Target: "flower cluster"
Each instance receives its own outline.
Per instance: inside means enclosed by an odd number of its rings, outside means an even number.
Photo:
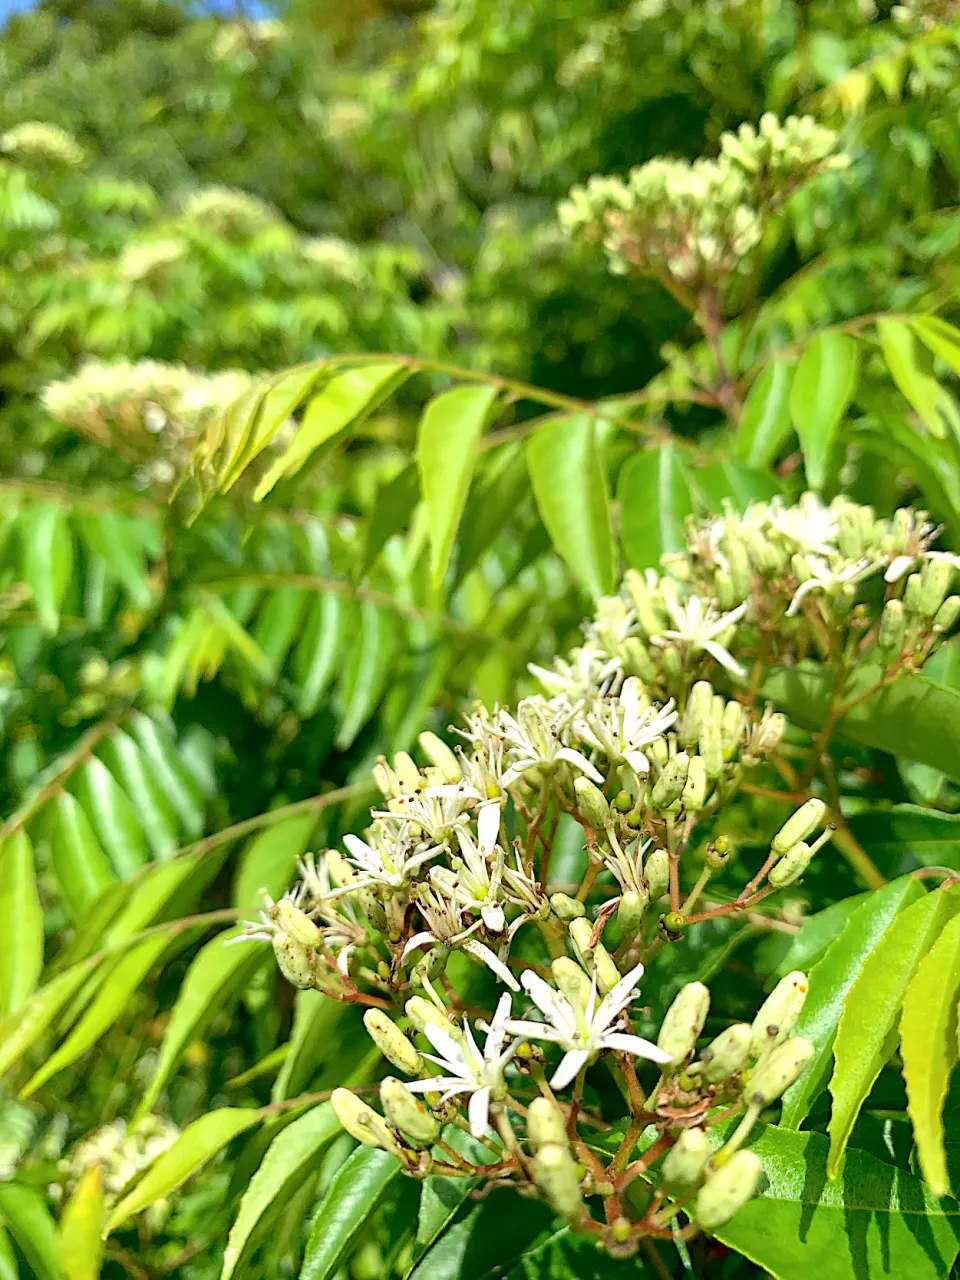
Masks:
[[[74,1185],[91,1167],[99,1168],[107,1207],[118,1199],[132,1180],[161,1154],[172,1146],[179,1136],[178,1126],[163,1118],[151,1115],[144,1118],[133,1131],[129,1131],[124,1121],[120,1120],[104,1125],[79,1142],[59,1166],[68,1188]]]
[[[0,135],[0,150],[23,163],[38,162],[49,165],[76,167],[82,165],[85,159],[84,150],[70,133],[59,126],[48,122],[28,121],[13,127]]]
[[[242,191],[220,186],[207,186],[188,195],[183,203],[183,216],[187,221],[211,230],[224,237],[242,239],[250,237],[273,226],[279,219],[278,213],[267,203]]]

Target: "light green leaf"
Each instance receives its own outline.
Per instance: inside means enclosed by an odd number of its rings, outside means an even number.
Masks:
[[[150,1205],[168,1196],[211,1159],[238,1134],[261,1121],[261,1112],[256,1109],[220,1108],[202,1116],[184,1129],[177,1141],[153,1162],[131,1192],[114,1209],[107,1223],[108,1234]]]
[[[827,482],[831,455],[838,428],[856,390],[859,376],[859,345],[855,339],[841,332],[828,330],[818,334],[807,344],[797,367],[789,400],[790,414],[802,446],[808,482],[813,489],[822,489]]]
[[[869,893],[861,893],[841,900],[806,918],[792,939],[789,948],[780,961],[773,976],[778,979],[795,970],[801,970],[808,973],[842,932],[850,917],[869,897]]]
[[[686,466],[677,446],[671,440],[652,450],[642,450],[632,455],[621,469],[617,486],[621,539],[625,558],[634,569],[658,567],[663,555],[676,552],[685,546],[685,520],[692,514],[693,506]]]
[[[921,1171],[936,1195],[945,1197],[950,1189],[945,1152],[942,1114],[951,1072],[957,1060],[957,1006],[960,989],[960,915],[948,923],[927,954],[920,962],[904,996],[900,1027],[901,1053],[908,1098],[908,1109],[913,1125]]]
[[[140,819],[141,825],[155,857],[162,859],[171,855],[177,849],[179,828],[175,811],[170,801],[152,775],[138,746],[128,734],[119,730],[113,733],[102,749],[106,764],[131,800]]]
[[[67,792],[61,791],[55,796],[52,807],[55,818],[51,848],[53,865],[66,906],[74,918],[78,918],[115,879],[110,863],[99,845],[86,815],[77,800]]]
[[[57,1251],[66,1280],[97,1280],[100,1274],[103,1254],[102,1235],[104,1223],[104,1200],[101,1169],[95,1165],[83,1173],[64,1209],[57,1230]]]
[[[233,486],[247,468],[269,444],[321,376],[322,369],[315,364],[289,370],[273,381],[266,393],[246,439],[233,464],[222,468],[221,489],[226,492]]]
[[[162,731],[154,720],[140,712],[131,717],[132,734],[156,783],[166,797],[177,816],[182,828],[190,838],[198,838],[204,827],[204,809],[202,792],[177,756],[175,742],[170,734]]]
[[[296,1096],[309,1085],[314,1075],[327,1066],[338,1050],[344,1047],[345,1035],[341,1026],[348,1007],[316,990],[301,990],[296,993],[294,1005],[294,1017],[288,1054],[271,1092],[271,1100],[275,1102]]]
[[[135,539],[130,521],[109,510],[108,511],[84,513],[80,518],[80,526],[87,543],[93,554],[100,557],[106,567],[107,577],[121,584],[133,603],[139,607],[146,607],[151,603],[152,593],[147,580],[147,562],[142,548]]]
[[[791,428],[790,399],[796,367],[793,362],[778,359],[773,361],[763,369],[752,385],[747,395],[737,433],[737,452],[740,459],[747,467],[761,469],[768,467],[776,458]]]
[[[240,858],[233,889],[233,905],[250,912],[262,904],[262,889],[276,900],[289,888],[295,876],[297,858],[306,851],[317,820],[315,813],[297,814],[262,831],[247,844]]]
[[[830,1136],[829,1174],[836,1178],[848,1139],[860,1110],[880,1072],[897,1047],[897,1029],[904,995],[919,963],[947,922],[960,910],[960,893],[938,888],[900,913],[862,964],[860,972],[847,995],[837,1029],[835,1044],[835,1066],[829,1087],[834,1102],[828,1129]]]
[[[63,1274],[58,1261],[55,1225],[42,1196],[36,1189],[10,1181],[0,1182],[0,1221],[4,1221],[37,1280],[62,1280]]]
[[[21,560],[23,580],[32,593],[40,625],[48,632],[56,632],[59,624],[60,610],[73,573],[74,547],[67,511],[60,503],[52,501],[37,501],[29,504],[20,516],[17,524],[21,542]]]
[[[582,586],[595,598],[608,594],[614,589],[614,551],[607,475],[598,446],[596,422],[590,415],[581,414],[558,420],[537,430],[528,443],[526,451],[528,467],[538,509],[555,547]]]
[[[399,1160],[387,1152],[359,1146],[334,1175],[315,1213],[298,1280],[327,1280],[335,1274],[358,1241],[371,1214],[376,1211],[388,1187],[401,1173]]]
[[[84,960],[61,973],[58,977],[37,991],[20,1011],[4,1019],[0,1026],[0,1077],[16,1065],[45,1032],[64,1007],[94,970],[97,961]]]
[[[426,407],[419,426],[416,459],[427,516],[431,572],[434,587],[439,587],[446,572],[479,450],[480,438],[491,417],[498,391],[497,387],[480,384],[455,388],[434,398]]]
[[[221,1273],[221,1280],[230,1280],[248,1254],[256,1245],[269,1225],[271,1210],[280,1211],[290,1195],[317,1167],[326,1146],[341,1129],[330,1103],[323,1103],[307,1112],[281,1131],[270,1145],[259,1168],[247,1187],[229,1235]]]
[[[19,1280],[19,1266],[11,1239],[0,1219],[0,1280]]]
[[[813,1102],[826,1086],[833,1058],[834,1041],[845,998],[857,977],[865,960],[900,911],[924,896],[922,886],[912,876],[903,876],[868,895],[847,922],[842,931],[809,973],[809,992],[794,1033],[807,1039],[815,1048],[815,1056],[802,1075],[784,1096],[780,1123],[785,1128],[797,1130],[808,1114]]]
[[[301,618],[310,598],[303,588],[281,587],[270,593],[251,630],[252,637],[267,660],[275,677],[280,673],[287,655],[302,628]]]
[[[320,706],[323,695],[334,676],[346,638],[352,631],[352,625],[359,612],[354,602],[333,594],[326,594],[316,597],[311,605],[301,637],[294,654],[293,665],[295,679],[299,687],[298,708],[300,715],[306,718],[315,715]]]
[[[395,620],[389,613],[366,600],[360,607],[360,632],[350,650],[338,691],[340,712],[335,744],[338,750],[345,751],[351,746],[372,715],[384,692],[391,667],[395,629]]]
[[[25,832],[21,828],[0,845],[0,936],[3,940],[3,962],[0,966],[0,1016],[4,1017],[19,1010],[34,992],[43,966],[44,944],[43,914],[37,890],[32,846]]]
[[[916,334],[932,353],[943,361],[960,377],[960,330],[939,317],[931,315],[913,316],[909,323]]]
[[[944,438],[946,431],[937,411],[940,390],[936,380],[917,366],[913,334],[905,322],[891,318],[881,318],[876,321],[876,328],[884,358],[897,387],[934,436]]]
[[[271,491],[282,476],[292,476],[298,472],[312,453],[324,443],[371,411],[396,387],[406,374],[406,367],[393,361],[364,365],[336,375],[309,404],[299,429],[291,444],[271,465],[254,491],[254,500],[259,502]]]
[[[409,463],[379,492],[367,523],[367,533],[364,554],[358,576],[362,579],[369,572],[388,540],[407,523],[420,497],[420,487],[416,463]]]
[[[149,852],[135,807],[106,767],[97,757],[90,757],[78,777],[77,791],[80,802],[90,819],[102,847],[108,855],[117,874],[123,879],[131,876],[149,861]]]
[[[255,382],[230,405],[226,409],[217,425],[217,450],[220,456],[220,466],[217,479],[219,487],[224,490],[230,487],[231,478],[239,474],[238,466],[250,440],[266,390],[264,382]]]

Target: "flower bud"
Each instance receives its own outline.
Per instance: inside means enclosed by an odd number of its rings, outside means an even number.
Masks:
[[[314,973],[311,950],[284,933],[276,933],[273,939],[273,949],[279,969],[285,978],[295,987],[303,990],[314,986]]]
[[[690,760],[686,782],[682,793],[681,802],[685,810],[689,813],[699,812],[705,804],[708,788],[708,771],[707,766],[702,756],[694,756]]]
[[[667,808],[681,797],[685,783],[689,766],[689,758],[685,752],[681,752],[667,761],[651,793],[651,805],[657,808]]]
[[[652,684],[656,681],[657,672],[648,650],[641,640],[634,636],[626,639],[620,647],[624,669],[630,675],[636,676],[646,684]]]
[[[742,1150],[736,1152],[705,1184],[698,1193],[694,1209],[694,1218],[704,1231],[712,1231],[728,1222],[734,1215],[756,1192],[762,1171],[762,1164],[755,1152]]]
[[[719,777],[723,769],[723,755],[721,722],[712,712],[704,722],[701,727],[699,743],[699,754],[704,763],[708,777],[714,779]]]
[[[316,947],[321,943],[322,937],[319,927],[287,898],[281,898],[269,912],[279,929],[291,939],[306,947]]]
[[[661,848],[655,848],[646,858],[644,862],[644,880],[652,902],[657,902],[669,888],[669,856],[666,850]]]
[[[946,559],[939,558],[926,560],[920,572],[921,588],[919,602],[920,606],[919,611],[925,617],[934,617],[941,606],[952,584],[954,575],[953,565]]]
[[[884,653],[893,655],[901,653],[905,634],[905,624],[904,605],[900,599],[891,599],[886,602],[882,610],[877,640],[878,647]]]
[[[625,938],[632,938],[638,935],[642,927],[647,904],[647,896],[631,890],[627,890],[622,894],[618,905],[617,922]]]
[[[330,1099],[335,1115],[344,1129],[357,1140],[366,1146],[386,1150],[399,1155],[399,1146],[395,1137],[382,1117],[348,1089],[338,1088],[333,1091]]]
[[[582,1203],[577,1167],[567,1144],[550,1143],[539,1150],[533,1160],[533,1174],[534,1180],[555,1212],[568,1219],[575,1218],[579,1213]]]
[[[579,810],[589,825],[595,830],[602,832],[609,819],[609,806],[603,794],[593,782],[581,775],[574,780],[574,789]]]
[[[462,778],[462,772],[459,761],[451,748],[432,732],[427,731],[420,734],[418,740],[422,750],[429,760],[441,773],[445,781],[451,784],[459,782]]]
[[[416,1146],[430,1146],[437,1141],[440,1133],[440,1125],[436,1119],[411,1090],[396,1078],[386,1077],[380,1085],[380,1101],[387,1120]]]
[[[596,970],[597,984],[603,994],[607,993],[619,980],[621,976],[611,956],[600,941],[591,947],[590,941],[594,926],[584,917],[572,920],[569,926],[570,937],[576,954],[585,968]]]
[[[770,871],[768,877],[769,883],[776,888],[786,887],[794,883],[803,875],[815,854],[832,836],[834,828],[830,827],[811,846],[803,840],[786,852]]]
[[[709,991],[702,983],[694,982],[685,985],[676,996],[665,1016],[657,1040],[658,1047],[670,1056],[670,1062],[664,1069],[665,1073],[675,1071],[687,1062],[694,1050],[708,1013],[710,1001]]]
[[[423,779],[416,764],[408,753],[400,751],[396,753],[393,760],[393,768],[403,787],[409,791],[415,791],[421,788],[423,784]]]
[[[911,614],[922,614],[922,592],[921,577],[919,573],[914,573],[907,578],[903,597],[904,609]]]
[[[734,603],[739,604],[748,597],[752,584],[752,574],[749,555],[743,543],[736,539],[730,539],[728,546],[729,573],[734,591],[735,598]]]
[[[422,1069],[422,1061],[418,1052],[404,1034],[388,1016],[380,1009],[370,1008],[363,1014],[363,1021],[368,1034],[389,1062],[409,1075],[419,1075]]]
[[[757,1058],[769,1045],[778,1045],[786,1039],[799,1017],[808,991],[808,979],[802,972],[794,971],[782,979],[763,1003],[752,1025],[751,1056]]]
[[[647,637],[659,634],[663,628],[663,623],[643,576],[635,570],[630,569],[625,575],[624,584],[630,596],[636,612],[638,624]]]
[[[357,878],[354,870],[343,856],[336,850],[328,848],[323,855],[329,874],[331,884],[335,887],[339,888],[351,883]]]
[[[386,800],[391,800],[399,794],[401,789],[399,780],[384,758],[379,757],[373,769],[373,776],[376,784]]]
[[[724,709],[721,724],[721,737],[724,762],[729,762],[734,758],[743,739],[745,726],[745,716],[742,705],[736,700],[728,701]]]
[[[714,839],[707,847],[704,857],[705,864],[712,871],[717,871],[726,866],[734,852],[734,846],[730,837],[722,833]]]
[[[773,854],[782,855],[809,836],[823,821],[827,807],[823,801],[814,798],[809,800],[797,810],[774,837],[771,847]]]
[[[431,1025],[443,1031],[454,1039],[461,1039],[463,1035],[462,1029],[454,1022],[449,1019],[430,1001],[421,996],[413,996],[405,1002],[405,1011],[412,1025],[422,1034],[426,1032],[427,1025]]]
[[[701,1176],[709,1159],[711,1150],[709,1139],[703,1128],[691,1128],[682,1130],[675,1144],[668,1152],[663,1162],[662,1173],[664,1181],[669,1188],[679,1190],[692,1186]]]
[[[555,1144],[564,1147],[568,1141],[565,1119],[558,1105],[545,1097],[537,1097],[529,1105],[527,1117],[527,1132],[532,1150],[536,1152],[546,1145]]]
[[[551,969],[556,986],[574,1008],[582,1011],[586,1009],[591,993],[591,981],[582,968],[567,956],[556,958],[552,963]]]
[[[755,749],[758,754],[763,755],[769,754],[776,750],[786,730],[788,722],[787,717],[782,713],[773,713],[769,717],[765,716],[758,727]]]
[[[566,922],[584,916],[586,909],[583,903],[566,894],[558,892],[550,896],[549,902],[554,912],[561,920]]]
[[[800,1076],[815,1052],[813,1045],[802,1037],[794,1037],[785,1040],[769,1053],[752,1074],[745,1088],[745,1098],[752,1104],[765,1107],[780,1097]]]
[[[449,948],[443,945],[435,945],[430,950],[413,968],[410,975],[411,984],[415,986],[422,986],[425,979],[432,980],[438,977],[443,971],[449,958]]]
[[[728,1027],[715,1038],[699,1057],[699,1076],[706,1084],[714,1084],[722,1082],[743,1068],[749,1060],[752,1040],[752,1029],[749,1024],[735,1023]]]
[[[946,598],[936,614],[934,620],[935,629],[942,632],[950,631],[960,618],[960,596],[954,595]]]
[[[690,692],[678,735],[679,739],[684,746],[694,746],[699,741],[702,725],[709,715],[712,707],[713,691],[711,683],[706,680],[695,682]]]

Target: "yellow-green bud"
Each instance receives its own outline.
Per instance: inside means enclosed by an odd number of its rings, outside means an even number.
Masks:
[[[322,935],[317,925],[288,899],[282,898],[269,913],[283,933],[304,947],[316,947],[322,942]]]
[[[662,1173],[664,1181],[670,1189],[682,1189],[692,1186],[701,1176],[709,1159],[711,1150],[709,1139],[702,1128],[690,1128],[682,1131],[673,1147],[669,1150],[663,1162]]]
[[[727,702],[723,712],[721,727],[721,734],[723,754],[723,759],[727,762],[731,761],[736,754],[743,739],[745,726],[745,715],[742,705],[735,700]]]
[[[399,1145],[394,1135],[382,1117],[348,1089],[338,1088],[333,1091],[330,1101],[335,1114],[343,1128],[358,1141],[367,1146],[386,1150],[399,1155]]]
[[[782,713],[777,712],[771,715],[760,723],[756,741],[756,749],[759,754],[764,755],[772,753],[777,747],[782,739],[788,724],[787,717]]]
[[[708,770],[704,758],[700,756],[695,756],[690,759],[687,777],[682,794],[681,801],[683,807],[689,813],[694,813],[702,809],[705,803],[708,789]]]
[[[656,848],[646,856],[644,863],[644,881],[647,887],[652,902],[657,902],[668,889],[670,872],[669,855],[665,849]]]
[[[902,649],[905,635],[905,614],[903,602],[898,599],[889,599],[884,606],[881,615],[877,641],[879,649],[884,653],[893,654],[899,654]]]
[[[285,978],[295,987],[307,990],[315,985],[311,950],[284,933],[276,933],[273,939],[273,947],[278,967]]]
[[[772,852],[777,855],[782,855],[802,841],[806,840],[823,821],[827,807],[823,801],[814,798],[809,800],[796,811],[775,836],[771,845]]]
[[[605,994],[620,980],[621,975],[609,953],[600,941],[591,947],[590,941],[594,926],[585,918],[579,918],[570,922],[569,933],[575,952],[585,968],[596,970],[598,988]]]
[[[746,599],[750,592],[752,584],[752,573],[749,556],[743,543],[736,539],[729,539],[727,555],[729,564],[729,572],[733,587],[735,598],[734,603],[739,603]]]
[[[399,780],[384,758],[380,757],[373,769],[373,776],[376,784],[386,800],[394,799],[400,792],[401,788]]]
[[[686,782],[689,765],[689,758],[685,752],[681,752],[667,761],[651,793],[651,804],[657,808],[665,808],[679,800]]]
[[[432,732],[427,731],[420,734],[418,740],[422,750],[429,760],[441,773],[445,781],[451,784],[459,782],[462,778],[462,771],[456,755],[445,742]]]
[[[698,744],[703,723],[709,716],[712,708],[713,688],[709,681],[697,681],[691,688],[678,736],[684,746],[692,746]]]
[[[557,892],[549,898],[550,905],[557,916],[563,921],[571,921],[585,915],[586,908],[582,902],[566,894]]]
[[[416,1146],[430,1146],[437,1141],[440,1133],[440,1126],[438,1122],[411,1090],[396,1078],[386,1077],[380,1085],[380,1101],[387,1120]]]
[[[408,790],[415,791],[422,787],[423,779],[416,764],[408,753],[402,751],[396,753],[393,760],[393,768],[403,787]]]
[[[812,846],[803,840],[788,850],[769,872],[769,883],[776,888],[786,887],[796,882],[805,872],[813,857],[824,844],[831,838],[833,831],[832,826],[818,838]]]
[[[704,859],[707,866],[713,871],[722,869],[729,861],[734,849],[731,839],[726,835],[720,835],[707,846]]]
[[[699,1069],[700,1078],[706,1083],[715,1084],[725,1080],[745,1066],[750,1057],[752,1038],[752,1029],[749,1024],[735,1023],[728,1027],[715,1038],[700,1056]]]
[[[593,829],[602,832],[609,819],[609,806],[601,791],[591,780],[581,775],[574,780],[574,787],[579,811]]]
[[[585,1010],[591,994],[591,981],[581,966],[568,957],[562,956],[552,961],[551,970],[557,987],[575,1009]]]
[[[527,1117],[527,1132],[532,1151],[536,1152],[546,1145],[555,1144],[564,1147],[568,1141],[565,1119],[558,1105],[545,1097],[537,1097],[529,1105]]]
[[[794,971],[782,979],[763,1003],[752,1025],[751,1057],[759,1057],[766,1047],[783,1043],[796,1023],[802,1010],[809,986],[807,977],[802,972]]]
[[[934,619],[934,626],[938,631],[945,632],[952,629],[960,618],[960,596],[954,595],[944,600]]]
[[[670,1056],[670,1060],[664,1071],[676,1071],[688,1061],[694,1050],[708,1013],[710,1001],[709,989],[701,983],[693,982],[685,985],[676,996],[664,1018],[657,1041],[658,1047]]]
[[[723,753],[721,723],[711,710],[711,715],[702,723],[699,742],[699,749],[700,757],[704,762],[708,778],[717,779],[723,771]]]
[[[921,589],[919,600],[919,612],[926,617],[933,618],[942,604],[953,582],[954,570],[950,562],[941,558],[926,560],[920,572]]]
[[[655,606],[650,592],[642,575],[632,568],[625,574],[624,583],[633,603],[640,627],[648,637],[659,634],[663,628],[663,623],[659,612]]]
[[[813,575],[813,570],[809,560],[806,556],[798,553],[791,556],[791,568],[799,584],[808,581]]]
[[[406,1000],[405,1011],[412,1025],[421,1033],[425,1033],[427,1026],[431,1025],[443,1031],[455,1039],[461,1039],[463,1034],[461,1027],[448,1018],[430,1001],[421,996],[414,996]]]
[[[813,1045],[802,1037],[794,1037],[786,1040],[771,1051],[752,1074],[745,1089],[745,1096],[751,1104],[766,1106],[779,1098],[800,1076],[815,1052]]]
[[[425,979],[432,980],[438,977],[443,971],[449,958],[449,948],[443,945],[434,945],[430,950],[413,968],[410,975],[411,984],[415,986],[422,986]]]
[[[922,590],[921,577],[919,573],[914,573],[907,578],[902,599],[906,612],[913,614],[921,614]]]
[[[629,889],[622,894],[618,905],[617,920],[623,935],[628,938],[634,938],[641,930],[648,900],[646,895]]]
[[[388,1016],[380,1009],[372,1008],[365,1011],[363,1017],[364,1025],[371,1038],[389,1062],[409,1075],[419,1075],[422,1068],[422,1061],[418,1052],[404,1034]]]
[[[626,639],[621,646],[622,659],[625,671],[630,675],[634,675],[647,684],[651,684],[655,681],[657,672],[646,646],[640,639],[634,636]]]
[[[722,568],[718,568],[714,575],[714,586],[720,608],[725,611],[731,610],[744,598],[738,591],[731,574]]]
[[[351,883],[356,879],[356,873],[347,861],[337,850],[329,849],[322,854],[328,869],[330,880],[333,886],[339,888]]]
[[[712,1231],[728,1222],[743,1205],[755,1194],[762,1171],[762,1164],[755,1152],[742,1150],[736,1152],[705,1184],[698,1193],[694,1209],[694,1218],[704,1231]]]
[[[580,1181],[575,1163],[567,1144],[550,1143],[539,1150],[533,1158],[533,1178],[555,1212],[568,1219],[573,1219],[579,1214],[582,1203]]]

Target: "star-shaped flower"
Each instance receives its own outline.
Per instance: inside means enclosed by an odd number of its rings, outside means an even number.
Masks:
[[[479,911],[487,929],[494,934],[502,933],[505,927],[504,911],[500,901],[504,862],[504,853],[498,842],[501,808],[495,800],[481,806],[478,813],[476,842],[468,829],[459,826],[457,833],[461,855],[454,868],[432,867],[430,873],[431,881],[467,910]]]
[[[696,595],[692,595],[683,603],[668,598],[667,605],[675,627],[664,630],[661,635],[652,637],[652,641],[664,647],[671,641],[681,644],[692,654],[706,652],[728,670],[737,675],[743,675],[744,671],[728,649],[716,639],[741,619],[746,611],[746,602],[726,613],[718,613],[715,605]]]
[[[880,567],[869,559],[864,558],[840,568],[821,558],[813,557],[808,561],[812,576],[801,583],[794,595],[785,615],[791,618],[799,612],[804,597],[812,591],[822,591],[831,594],[846,585],[858,583]]]
[[[661,737],[676,722],[677,714],[673,699],[661,708],[642,704],[640,683],[635,677],[629,677],[623,684],[619,697],[601,700],[595,710],[580,717],[577,726],[581,737],[606,755],[612,764],[624,759],[638,775],[649,772],[649,761],[643,749]]]
[[[568,745],[566,739],[575,710],[570,708],[565,701],[559,706],[540,697],[529,697],[520,702],[516,717],[501,711],[499,725],[509,750],[511,766],[503,777],[503,787],[508,787],[521,778],[526,771],[535,768],[548,772],[564,761],[599,785],[603,786],[604,778],[583,754]]]

